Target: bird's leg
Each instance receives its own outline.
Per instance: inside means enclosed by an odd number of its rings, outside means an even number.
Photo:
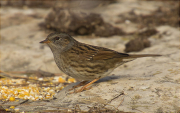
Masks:
[[[88,86],[99,80],[99,78],[95,79],[89,83],[84,86],[80,89],[76,91],[75,92],[75,93],[82,92],[84,90],[91,89],[86,87],[88,87]]]
[[[79,87],[84,85],[89,81],[83,81],[78,84],[74,86],[72,87],[74,88],[69,89],[69,91]]]

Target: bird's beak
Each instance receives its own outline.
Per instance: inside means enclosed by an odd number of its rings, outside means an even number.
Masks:
[[[41,43],[49,43],[52,42],[46,39],[40,42]]]

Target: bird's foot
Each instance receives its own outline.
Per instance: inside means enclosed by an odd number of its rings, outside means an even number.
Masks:
[[[82,91],[91,89],[93,87],[87,87],[89,86],[95,82],[99,80],[99,78],[98,78],[96,79],[95,79],[84,86],[78,90],[73,91],[75,92],[70,92],[69,94],[82,92]],[[83,84],[87,82],[86,80],[86,82],[84,81],[80,83],[80,84],[84,83]],[[79,87],[82,86],[82,85],[79,86],[79,83],[77,86]],[[69,90],[75,89],[76,88],[73,88]],[[75,87],[76,87],[76,86],[75,85]]]
[[[70,89],[69,90],[69,91],[74,90],[79,87],[84,85],[89,81],[83,81],[78,84],[74,86]]]

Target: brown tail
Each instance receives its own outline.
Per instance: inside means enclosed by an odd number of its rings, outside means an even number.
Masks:
[[[128,54],[130,55],[126,58],[130,59],[128,58],[134,58],[147,57],[156,57],[161,56],[163,55],[153,54],[141,54],[137,55],[133,54]]]

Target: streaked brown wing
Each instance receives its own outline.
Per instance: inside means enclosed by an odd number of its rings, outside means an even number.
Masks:
[[[80,60],[105,60],[115,58],[125,57],[129,56],[128,54],[120,53],[117,52],[110,49],[105,48],[101,47],[94,46],[81,43],[83,45],[78,46],[77,48],[78,48],[80,52],[79,56]]]
[[[123,60],[128,61],[136,58],[143,57],[150,57],[159,56],[161,55],[151,54],[143,54],[135,55],[131,55],[124,53],[120,53],[110,49],[96,46],[94,46],[82,43],[78,43],[78,45],[74,46],[71,50],[71,52],[76,53],[77,56],[79,60],[83,61],[84,60],[94,61],[95,60],[106,60],[114,58],[121,58],[122,62]],[[72,56],[75,57],[75,56],[76,55]]]
[[[120,53],[117,52],[106,48],[99,48],[99,50],[97,54],[93,57],[93,60],[105,60],[115,58],[128,57],[129,55],[128,54]]]

